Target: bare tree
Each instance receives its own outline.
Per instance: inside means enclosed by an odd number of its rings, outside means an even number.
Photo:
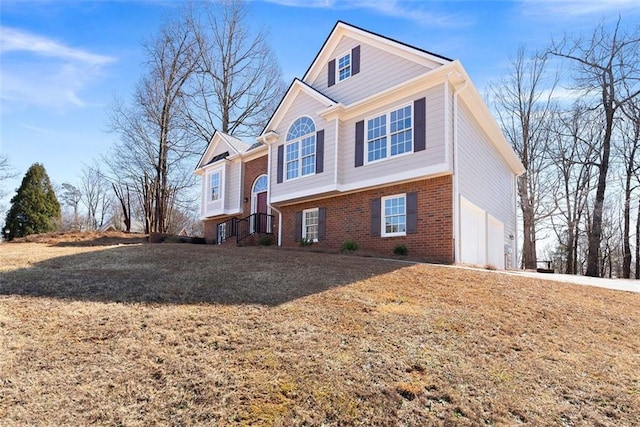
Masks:
[[[197,72],[190,88],[189,107],[185,108],[192,132],[207,144],[216,129],[235,136],[256,136],[262,131],[284,93],[285,87],[277,61],[267,41],[266,31],[251,32],[247,20],[248,11],[241,0],[225,0],[214,3],[201,3],[201,8],[191,12],[190,23],[198,43],[198,63]]]
[[[16,173],[11,169],[8,157],[6,155],[0,154],[0,184],[5,180],[17,177],[17,173]],[[7,191],[1,186],[0,187],[0,198],[7,195]]]
[[[640,77],[638,73],[640,44],[640,27],[631,35],[624,34],[620,27],[620,18],[611,32],[601,23],[594,31],[589,39],[570,39],[566,37],[559,42],[554,42],[549,50],[551,54],[570,60],[574,64],[576,73],[575,79],[578,89],[582,90],[586,96],[594,96],[597,100],[592,107],[600,111],[604,119],[604,132],[602,138],[598,143],[598,150],[602,153],[598,167],[598,179],[592,217],[592,222],[589,237],[589,245],[586,276],[599,276],[600,265],[599,261],[602,230],[603,211],[611,151],[611,144],[614,127],[614,120],[621,105],[640,94],[637,84]],[[637,89],[623,95],[620,87],[624,84]]]
[[[183,21],[173,21],[164,25],[155,38],[145,44],[147,58],[146,71],[137,86],[131,106],[126,107],[121,104],[114,106],[111,121],[112,130],[120,134],[122,140],[111,156],[111,168],[119,175],[124,172],[126,182],[138,187],[138,195],[145,197],[142,203],[147,221],[147,231],[164,232],[168,226],[168,212],[175,193],[191,184],[191,176],[181,164],[186,159],[191,159],[197,150],[194,141],[185,130],[182,119],[183,96],[186,83],[193,75],[196,65],[198,44],[190,26]]]
[[[112,200],[108,183],[101,169],[101,165],[97,162],[92,166],[85,165],[82,169],[80,181],[80,187],[82,194],[81,201],[87,211],[87,223],[89,228],[93,230],[99,229],[104,223],[107,214],[112,204]]]
[[[72,208],[73,210],[73,217],[71,227],[72,229],[76,230],[80,228],[79,216],[79,212],[78,208],[82,197],[82,193],[80,189],[73,185],[69,183],[63,183],[62,185],[61,198],[64,204]]]
[[[561,247],[563,247],[566,259],[564,272],[568,274],[577,274],[579,270],[579,246],[581,226],[588,204],[588,199],[593,187],[594,167],[597,163],[598,153],[591,141],[598,137],[601,127],[588,110],[580,104],[576,104],[570,111],[554,113],[554,119],[550,122],[552,139],[549,145],[549,156],[553,162],[557,177],[552,192],[557,213],[550,219]]]
[[[508,76],[490,87],[494,97],[496,111],[503,131],[525,167],[526,171],[520,178],[518,184],[519,201],[523,223],[523,263],[525,268],[535,269],[537,265],[536,242],[536,234],[538,223],[550,214],[550,210],[540,200],[549,193],[549,181],[545,176],[550,163],[547,153],[548,147],[547,123],[551,113],[551,98],[557,79],[547,82],[545,78],[547,57],[537,55],[527,59],[524,48],[519,48],[515,57],[511,59]]]
[[[617,124],[620,136],[620,143],[618,148],[623,168],[624,195],[622,249],[623,261],[622,278],[631,278],[631,265],[632,259],[630,239],[630,230],[631,200],[633,191],[637,188],[638,183],[636,178],[639,175],[640,169],[637,158],[640,147],[640,99],[631,99],[622,108],[625,116],[624,120],[620,120]]]
[[[122,215],[122,219],[126,232],[131,232],[132,205],[131,204],[131,192],[128,183],[124,182],[116,182],[112,181],[111,184],[115,195],[119,203],[121,210]]]

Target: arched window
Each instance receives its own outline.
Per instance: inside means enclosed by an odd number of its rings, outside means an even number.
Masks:
[[[287,180],[294,179],[300,176],[310,175],[315,173],[316,156],[316,130],[314,122],[311,118],[304,116],[297,119],[290,127],[286,137],[287,144],[285,148],[285,167]]]
[[[267,191],[268,187],[268,184],[267,175],[260,175],[262,176],[258,177],[254,183],[252,191],[253,195],[254,194],[262,192]]]

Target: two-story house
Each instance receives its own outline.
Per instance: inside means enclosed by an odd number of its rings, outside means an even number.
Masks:
[[[524,169],[459,61],[449,59],[338,21],[302,80],[295,79],[253,147],[225,135],[216,134],[195,171],[202,175],[202,213],[209,239],[228,232],[229,225],[219,225],[231,217],[262,212],[266,215],[268,224],[248,226],[253,230],[274,232],[279,246],[295,246],[304,240],[323,247],[339,249],[344,241],[351,240],[367,251],[390,255],[397,246],[405,245],[410,255],[437,262],[491,265],[500,268],[515,266],[517,241],[516,208],[516,178]],[[260,178],[266,184],[261,206],[254,187]],[[262,169],[251,166],[261,161]]]

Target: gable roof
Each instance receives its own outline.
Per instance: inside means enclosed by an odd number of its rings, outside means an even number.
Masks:
[[[236,138],[223,132],[216,130],[209,143],[205,151],[198,162],[195,169],[197,170],[207,165],[226,157],[230,155],[242,153],[252,147],[251,144]],[[221,142],[227,145],[230,150],[226,150],[226,152],[214,157],[205,164],[204,161],[215,149]]]
[[[345,36],[350,37],[365,43],[373,45],[419,63],[425,64],[435,62],[442,65],[452,61],[452,59],[428,51],[396,40],[364,29],[348,23],[338,20],[303,77],[303,82],[312,82],[317,78],[323,67],[330,60],[330,56],[341,39]]]
[[[228,134],[221,132],[215,132],[219,133],[221,138],[237,153],[241,153],[247,151],[251,145],[251,144],[236,138]]]
[[[284,114],[286,113],[298,94],[302,92],[310,96],[326,106],[327,108],[338,104],[337,102],[312,87],[298,78],[295,78],[289,87],[285,94],[276,108],[274,113],[267,124],[262,131],[261,136],[273,129],[279,122]]]

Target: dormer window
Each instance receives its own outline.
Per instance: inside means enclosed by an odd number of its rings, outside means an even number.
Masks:
[[[343,56],[338,58],[338,81],[344,80],[351,76],[351,52],[350,52]]]

